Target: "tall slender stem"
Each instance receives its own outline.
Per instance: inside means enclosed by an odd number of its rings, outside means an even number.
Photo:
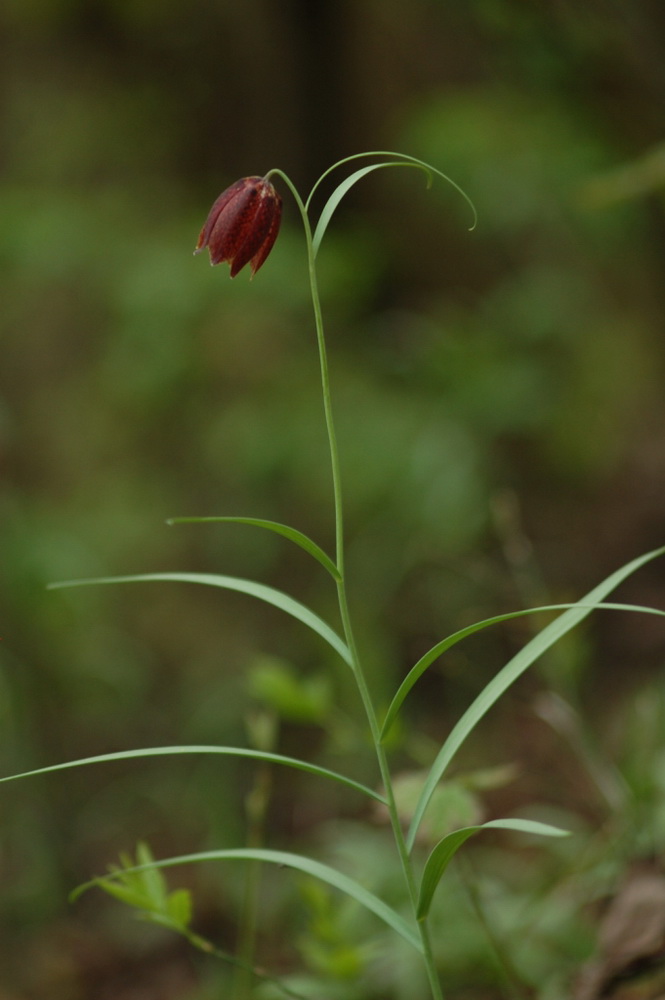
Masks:
[[[259,899],[262,867],[260,861],[250,861],[246,873],[243,898],[240,911],[237,951],[239,960],[236,965],[231,990],[232,1000],[247,1000],[250,996],[258,932]],[[252,785],[245,799],[245,809],[247,821],[246,845],[250,848],[259,848],[263,846],[266,822],[272,787],[272,771],[265,761],[258,768]],[[263,713],[263,725],[260,730],[258,725],[248,726],[254,747],[259,750],[269,751],[275,749],[276,721],[267,713]]]
[[[379,724],[359,656],[350,618],[344,578],[338,584],[338,594],[340,610],[346,639],[350,650],[355,677],[371,731],[381,777],[385,792],[392,831],[414,914],[417,910],[418,892],[413,866],[404,835],[395,798],[392,778],[384,746],[381,739]],[[418,920],[418,928],[422,944],[426,970],[433,1000],[443,1000],[443,994],[434,959],[427,922]]]
[[[314,314],[320,362],[320,368],[325,418],[330,453],[335,513],[336,562],[341,579],[345,580],[343,503],[338,446],[333,416],[328,365],[321,306],[316,271],[316,265],[311,226],[306,208],[299,193],[288,176],[280,169],[272,169],[266,176],[266,180],[273,174],[282,178],[289,188],[300,211],[305,232],[308,258],[308,269],[311,297]]]
[[[344,593],[345,568],[343,499],[338,446],[332,408],[332,399],[321,308],[315,266],[315,260],[309,239],[309,273],[312,302],[314,311],[320,362],[321,380],[326,426],[328,436],[333,486],[335,517],[336,563],[340,578],[338,586]]]
[[[336,561],[339,576],[337,586],[339,607],[346,641],[351,655],[352,667],[373,740],[382,782],[385,790],[391,825],[397,850],[414,913],[417,909],[418,891],[412,863],[404,835],[395,798],[392,779],[376,713],[364,672],[353,630],[346,591],[343,500],[339,454],[333,414],[331,390],[323,321],[316,270],[316,257],[307,209],[290,179],[281,170],[272,170],[269,174],[279,174],[288,185],[300,210],[305,231],[308,256],[308,271],[319,353],[323,401],[331,464],[335,513]],[[433,1000],[443,1000],[443,995],[433,956],[427,921],[418,921],[426,970]]]
[[[333,415],[326,347],[313,252],[310,251],[309,267],[311,292],[315,316],[319,349],[324,407],[329,441],[335,505],[337,567],[341,576],[337,584],[339,605],[345,637],[351,654],[353,670],[372,736],[382,781],[385,789],[392,830],[412,905],[415,913],[418,894],[413,868],[403,832],[395,798],[391,774],[382,740],[376,712],[366,680],[353,631],[347,596],[344,566],[343,503],[339,457]],[[430,986],[434,1000],[443,1000],[440,982],[434,964],[427,923],[418,921]]]

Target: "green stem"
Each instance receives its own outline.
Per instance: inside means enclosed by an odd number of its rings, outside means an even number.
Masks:
[[[413,867],[402,828],[395,798],[391,774],[375,709],[363,669],[355,638],[347,599],[345,575],[343,501],[339,455],[334,421],[323,319],[317,280],[315,256],[311,227],[306,207],[290,179],[281,170],[272,170],[267,176],[277,174],[285,181],[292,193],[300,211],[305,231],[308,256],[308,269],[320,362],[323,401],[331,464],[335,513],[336,561],[340,579],[337,584],[339,608],[345,636],[351,655],[352,667],[373,740],[381,777],[385,790],[392,831],[414,914],[417,908],[418,891]],[[422,944],[425,963],[433,1000],[443,1000],[443,995],[433,956],[427,921],[417,921]]]
[[[243,897],[240,915],[237,951],[239,960],[237,964],[231,991],[234,1000],[248,1000],[251,992],[251,982],[254,968],[258,928],[257,924],[262,866],[259,861],[250,861],[247,867]],[[264,762],[257,770],[253,786],[246,799],[247,831],[246,845],[251,848],[263,847],[265,823],[270,796],[272,772],[268,765]]]
[[[320,369],[325,417],[326,427],[330,452],[335,514],[336,564],[341,580],[344,580],[344,532],[342,491],[338,448],[332,408],[329,373],[321,307],[316,271],[315,255],[313,247],[312,232],[307,210],[298,192],[286,174],[279,170],[272,170],[266,177],[275,174],[279,175],[289,187],[299,208],[305,231],[308,256],[308,271],[320,361]]]
[[[172,929],[183,936],[191,945],[206,955],[211,955],[222,960],[235,968],[241,968],[251,976],[257,978],[263,983],[272,985],[292,1000],[308,1000],[304,996],[294,990],[277,978],[269,975],[262,970],[255,967],[246,966],[241,959],[219,948],[207,939],[185,927],[174,923]]]
[[[392,831],[414,914],[417,912],[418,892],[413,866],[402,827],[395,798],[392,778],[384,746],[382,742],[379,724],[359,656],[350,618],[344,578],[338,584],[338,598],[345,636],[350,650],[355,678],[368,721],[373,741],[382,782],[384,787]],[[418,928],[421,939],[426,969],[433,1000],[443,1000],[443,994],[432,950],[427,920],[418,921]]]

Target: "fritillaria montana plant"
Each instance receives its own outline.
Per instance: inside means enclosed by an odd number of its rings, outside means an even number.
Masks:
[[[341,783],[387,811],[411,913],[406,916],[346,873],[305,855],[267,848],[246,846],[154,860],[145,846],[140,844],[135,861],[124,855],[121,866],[77,889],[74,895],[96,885],[141,910],[145,916],[186,936],[195,946],[241,965],[246,972],[272,984],[288,996],[303,999],[291,986],[255,969],[245,950],[244,961],[220,951],[191,930],[191,901],[184,889],[168,893],[159,869],[184,863],[240,860],[295,869],[336,888],[385,923],[420,955],[433,1000],[442,1000],[443,988],[431,939],[428,919],[435,892],[453,856],[469,838],[489,828],[560,837],[566,833],[549,825],[525,819],[498,819],[448,832],[422,859],[417,839],[429,802],[461,745],[497,700],[540,656],[595,609],[609,608],[665,614],[654,609],[605,602],[605,598],[626,578],[665,549],[653,551],[620,568],[575,604],[547,606],[498,615],[471,625],[443,638],[411,667],[396,690],[385,714],[380,716],[368,684],[348,602],[345,560],[343,495],[322,314],[317,281],[317,257],[328,226],[341,200],[356,183],[377,169],[404,165],[425,173],[430,184],[437,177],[451,184],[466,200],[476,218],[473,204],[457,184],[437,169],[413,157],[398,153],[372,152],[349,157],[333,165],[318,180],[305,201],[287,175],[278,169],[237,181],[217,198],[201,231],[195,253],[208,249],[212,265],[227,261],[232,278],[248,263],[253,275],[263,266],[277,238],[283,204],[272,180],[285,184],[299,211],[304,231],[311,297],[320,364],[322,396],[330,457],[336,543],[334,557],[295,527],[251,516],[177,518],[173,521],[213,521],[245,524],[276,533],[306,551],[328,574],[337,594],[341,633],[310,608],[281,591],[254,581],[222,575],[178,572],[70,581],[52,586],[158,581],[188,582],[240,592],[281,609],[318,634],[355,681],[374,746],[377,769],[375,788],[307,761],[259,749],[228,746],[172,746],[123,751],[40,768],[4,780],[119,759],[181,754],[232,755],[305,771],[320,781]],[[414,684],[440,656],[469,635],[511,618],[545,611],[561,612],[501,668],[454,725],[430,766],[406,829],[396,800],[395,783],[388,752],[388,737]],[[310,216],[313,195],[332,173],[359,160],[371,161],[347,174],[331,193],[313,228]],[[247,995],[247,982],[239,993]]]

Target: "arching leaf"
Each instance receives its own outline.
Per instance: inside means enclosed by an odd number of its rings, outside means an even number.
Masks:
[[[82,758],[72,761],[46,766],[12,775],[0,777],[0,783],[23,778],[30,777],[87,765],[139,758],[192,754],[245,757],[276,764],[285,765],[321,777],[334,780],[386,805],[386,800],[380,793],[346,776],[300,759],[269,752],[252,749],[227,746],[184,745],[135,749]]]
[[[274,588],[253,581],[235,577],[211,574],[179,572],[166,572],[125,576],[72,580],[50,584],[48,589],[58,589],[78,586],[149,582],[157,581],[194,583],[217,587],[243,593],[257,598],[282,610],[304,623],[328,642],[349,666],[352,666],[352,659],[347,646],[333,629],[306,606],[280,591]]]
[[[313,237],[312,242],[314,253],[316,255],[324,234],[336,209],[349,190],[361,179],[368,174],[379,169],[398,166],[409,166],[427,171],[427,168],[420,164],[403,161],[391,161],[372,165],[359,169],[348,177],[337,186],[326,203],[319,218]]]
[[[389,166],[409,166],[423,169],[430,177],[434,174],[446,181],[465,199],[473,214],[473,221],[471,229],[476,228],[477,214],[474,204],[461,187],[446,174],[424,161],[406,154],[388,151],[371,151],[350,156],[339,161],[325,171],[319,178],[313,187],[305,204],[308,211],[314,193],[325,178],[335,169],[355,160],[371,157],[387,157],[391,161],[375,164],[357,171],[343,181],[333,192],[323,209],[313,237],[313,247],[315,256],[322,238],[334,212],[344,196],[356,182],[373,170]]]
[[[150,867],[161,868],[183,864],[230,860],[245,860],[266,862],[295,869],[327,883],[355,900],[382,920],[421,953],[423,949],[418,933],[403,917],[354,879],[329,866],[299,854],[269,849],[242,848],[238,849],[208,851],[159,860],[150,865],[143,865],[123,870],[124,874],[144,870]],[[73,900],[85,891],[99,884],[101,880],[94,879],[77,888],[72,894]],[[112,876],[104,876],[105,883]]]
[[[428,915],[435,891],[448,865],[461,846],[471,837],[483,830],[492,829],[507,829],[532,834],[554,837],[568,836],[569,832],[553,826],[535,821],[509,818],[491,821],[483,824],[471,826],[448,833],[433,849],[426,863],[421,882],[417,907],[417,920],[424,920]]]
[[[407,843],[410,850],[413,846],[418,828],[433,792],[450,762],[461,745],[480,720],[510,686],[545,652],[557,641],[588,616],[606,595],[642,566],[665,553],[665,547],[661,547],[633,560],[609,576],[578,602],[542,630],[513,657],[486,686],[459,720],[444,743],[431,768],[424,786],[408,832]]]
[[[316,543],[303,533],[289,526],[274,521],[251,517],[231,516],[208,516],[204,517],[181,517],[171,518],[166,522],[171,525],[177,524],[200,523],[233,523],[250,525],[263,528],[285,537],[299,546],[315,558],[328,571],[335,581],[340,581],[340,574],[334,562]]]
[[[491,626],[509,620],[525,616],[580,607],[578,604],[557,604],[524,609],[491,617],[472,624],[457,631],[436,644],[418,660],[408,673],[400,685],[388,708],[381,730],[382,741],[386,738],[406,697],[420,677],[441,655],[466,637]],[[645,606],[605,602],[588,606],[588,610],[616,610],[646,613],[665,616],[665,611]]]

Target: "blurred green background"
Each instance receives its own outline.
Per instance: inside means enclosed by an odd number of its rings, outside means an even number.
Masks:
[[[242,743],[253,710],[279,713],[278,750],[310,756],[371,782],[376,780],[354,693],[318,639],[295,623],[238,595],[168,583],[47,593],[46,583],[66,578],[179,569],[249,576],[288,591],[336,624],[334,592],[319,567],[279,538],[238,526],[165,526],[172,515],[245,514],[287,522],[333,548],[331,491],[302,234],[287,191],[282,234],[267,265],[253,283],[190,255],[211,202],[235,178],[282,167],[304,195],[332,161],[368,149],[397,149],[430,161],[464,187],[479,208],[476,232],[460,197],[440,182],[429,193],[415,171],[380,171],[354,189],[334,219],[319,258],[347,505],[351,599],[378,701],[386,700],[412,663],[440,637],[481,617],[540,603],[573,600],[626,560],[665,541],[665,211],[665,9],[659,0],[547,0],[538,6],[518,0],[256,0],[250,5],[198,0],[4,0],[1,24],[0,256],[2,280],[0,388],[0,747],[3,773],[114,750],[173,743]],[[243,795],[254,779],[251,767],[194,759],[116,763],[1,787],[0,999],[155,998],[198,1000],[223,994],[227,975],[167,936],[141,928],[115,904],[91,895],[71,908],[66,892],[144,837],[157,855],[244,842]],[[497,809],[537,800],[597,829],[612,813],[593,799],[582,767],[536,705],[564,694],[608,768],[627,753],[645,808],[662,798],[665,768],[656,693],[662,676],[664,628],[656,619],[609,614],[596,619],[515,690],[483,724],[462,762],[468,768],[515,764],[518,774],[498,798]],[[411,697],[395,761],[424,767],[453,720],[531,632],[520,622],[459,647],[431,671]],[[281,773],[276,775],[267,842],[381,862],[380,830],[363,830],[355,799]],[[274,874],[264,897],[263,955],[268,966],[345,977],[316,952],[316,917],[330,902],[310,897],[310,924]],[[549,943],[515,960],[528,997],[571,975],[594,947],[573,922],[580,893],[565,898]],[[214,938],[232,950],[241,875],[209,869],[181,876],[196,887],[200,919]],[[447,956],[459,996],[499,996],[496,972],[467,920]],[[620,599],[665,607],[665,565],[655,562],[621,590]],[[407,960],[363,983],[363,997],[415,996]],[[646,847],[627,836],[602,854],[611,871]],[[510,927],[511,901],[529,891],[516,859],[513,893],[500,911]]]

